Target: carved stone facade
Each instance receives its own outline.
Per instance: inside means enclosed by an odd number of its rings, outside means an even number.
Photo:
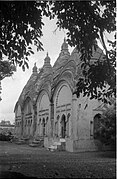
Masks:
[[[78,98],[73,94],[78,78],[82,76],[81,63],[80,58],[80,54],[75,48],[70,56],[70,54],[68,50],[68,46],[65,39],[61,47],[61,51],[53,67],[51,66],[50,62],[50,58],[48,54],[44,60],[44,65],[39,71],[37,68],[35,63],[32,74],[26,85],[23,90],[16,104],[15,109],[15,133],[19,138],[24,137],[32,138],[39,137],[43,137],[44,141],[44,146],[48,147],[54,142],[58,142],[62,139],[66,140],[65,141],[65,149],[70,152],[83,151],[98,150],[98,146],[99,142],[95,139],[93,135],[94,131],[94,119],[96,114],[101,114],[101,110],[96,110],[100,104],[97,100],[91,100],[87,98],[82,95]],[[94,54],[92,60],[97,60],[103,56],[102,50],[99,48]]]

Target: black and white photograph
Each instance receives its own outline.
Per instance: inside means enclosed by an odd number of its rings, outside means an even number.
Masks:
[[[115,0],[75,0],[68,1],[50,0],[18,1],[10,0],[8,1],[0,1],[0,179],[19,179],[58,178],[69,178],[116,179],[116,19],[116,13],[117,9]]]

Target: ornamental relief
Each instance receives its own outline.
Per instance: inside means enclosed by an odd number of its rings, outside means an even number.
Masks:
[[[69,70],[70,71],[74,74],[76,73],[76,63],[72,60],[73,61],[68,61],[68,63],[64,66],[63,71],[65,70]]]
[[[58,86],[59,82],[64,81],[65,81],[69,84],[71,88],[74,88],[74,83],[73,76],[71,72],[65,71],[67,72],[62,73],[64,74],[59,75],[59,76],[56,80],[56,82],[55,80],[52,86],[52,91],[54,91],[54,89]]]
[[[73,89],[75,84],[74,81],[73,77],[68,73],[64,74],[60,77],[59,81],[60,80],[63,80],[67,82],[70,86],[73,91]]]

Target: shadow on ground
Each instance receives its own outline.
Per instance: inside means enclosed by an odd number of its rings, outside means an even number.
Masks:
[[[24,175],[20,173],[7,171],[3,171],[5,172],[1,172],[0,177],[2,179],[11,179],[9,178],[16,179],[29,179],[27,178],[32,179],[37,179],[37,177],[29,177]]]
[[[115,153],[116,150],[112,151],[107,151],[106,153],[106,151],[101,154],[99,154],[100,157],[105,158],[116,158],[116,151]]]

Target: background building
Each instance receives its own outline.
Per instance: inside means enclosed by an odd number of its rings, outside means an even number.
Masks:
[[[10,123],[10,121],[8,121],[2,120],[0,123],[0,133],[5,134],[9,133],[9,132],[13,134],[14,134],[15,125]]]

